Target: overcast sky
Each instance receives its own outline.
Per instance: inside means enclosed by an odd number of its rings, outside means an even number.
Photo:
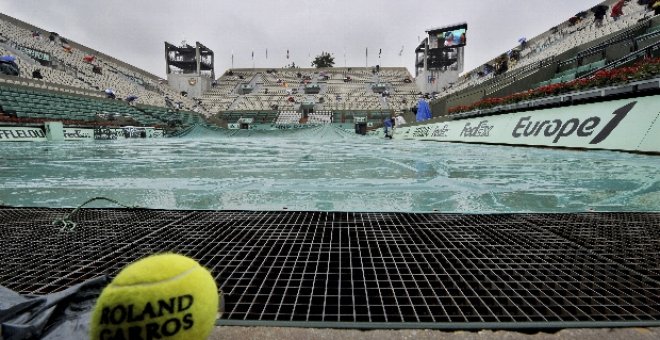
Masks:
[[[179,45],[184,38],[191,45],[198,41],[213,50],[216,56],[215,69],[218,77],[231,65],[232,50],[234,55],[234,67],[253,67],[252,52],[255,66],[279,68],[291,62],[302,67],[308,67],[315,56],[325,51],[335,54],[335,67],[375,65],[407,67],[413,74],[414,50],[427,29],[462,22],[468,23],[465,71],[473,69],[488,60],[516,46],[518,38],[535,36],[562,22],[581,10],[588,9],[600,1],[594,0],[339,0],[314,1],[310,0],[217,0],[213,1],[193,0],[174,1],[168,0],[0,0],[0,12],[56,33],[163,77],[165,73],[164,41]],[[290,60],[286,59],[286,49],[290,50]],[[379,62],[378,53],[381,48],[383,52]],[[368,60],[364,59],[368,48]]]

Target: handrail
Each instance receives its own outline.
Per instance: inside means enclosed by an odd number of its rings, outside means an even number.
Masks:
[[[437,118],[451,119],[454,120],[459,119],[495,115],[517,110],[532,110],[547,107],[548,103],[555,105],[564,105],[569,102],[587,99],[594,101],[604,101],[611,100],[611,93],[615,93],[618,95],[652,91],[657,94],[660,89],[660,76],[653,78],[621,84],[605,87],[585,89],[576,91],[524,100],[519,102],[507,104],[502,104],[484,109],[477,109],[445,115]]]
[[[44,80],[37,80],[28,78],[11,76],[0,75],[0,84],[10,84],[11,86],[26,87],[33,90],[52,91],[64,94],[73,94],[96,98],[97,99],[105,96],[101,93],[81,88],[54,83]]]
[[[641,28],[645,28],[645,26],[650,26],[650,21],[646,20],[624,30],[620,32],[597,45],[590,47],[583,51],[577,52],[575,56],[559,63],[559,67],[575,62],[581,58],[587,57],[595,54],[602,51],[612,44],[623,42],[627,40],[637,40],[639,37],[636,38],[634,32]]]
[[[637,59],[640,57],[648,54],[648,52],[654,51],[660,48],[660,40],[652,45],[648,46],[643,49],[632,52],[625,56],[619,59],[609,63],[602,67],[591,71],[577,78],[578,79],[588,78],[594,75],[599,71],[604,70],[610,70],[621,66]]]

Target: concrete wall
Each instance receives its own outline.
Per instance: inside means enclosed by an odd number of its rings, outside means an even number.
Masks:
[[[459,70],[451,70],[443,71],[431,70],[427,70],[420,73],[415,80],[417,87],[424,93],[431,93],[436,92],[440,93],[451,84],[455,83],[459,76]],[[435,81],[429,83],[429,77],[435,78]]]
[[[184,91],[188,93],[188,97],[195,97],[199,98],[206,92],[210,90],[212,81],[210,78],[193,74],[178,74],[170,73],[167,78],[169,86],[174,89],[180,92]]]

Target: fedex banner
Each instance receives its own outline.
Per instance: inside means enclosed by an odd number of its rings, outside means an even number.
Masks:
[[[523,112],[458,120],[425,125],[396,128],[394,138],[456,142],[544,146],[654,152],[660,152],[660,96],[645,97]]]
[[[65,140],[93,140],[94,138],[94,129],[76,128],[64,128],[63,131]]]

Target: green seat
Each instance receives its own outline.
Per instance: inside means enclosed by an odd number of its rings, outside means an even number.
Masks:
[[[650,27],[647,31],[647,33],[654,33],[660,31],[660,25],[658,25],[656,26]]]
[[[586,64],[588,65],[583,65],[578,67],[576,71],[577,74],[579,75],[584,74],[590,71],[591,69],[591,64]]]
[[[563,75],[561,79],[561,82],[565,82],[570,81],[576,79],[576,73],[568,73],[570,74]]]
[[[601,68],[605,66],[606,64],[606,60],[600,60],[596,62],[590,64],[591,66],[591,70],[596,70]]]

